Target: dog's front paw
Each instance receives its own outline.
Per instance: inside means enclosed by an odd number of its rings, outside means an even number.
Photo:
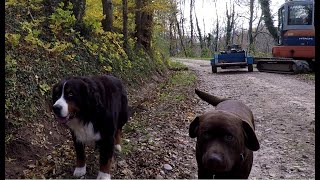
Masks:
[[[115,150],[119,152],[121,152],[122,148],[121,150],[121,145],[120,144],[116,144],[115,146]]]
[[[84,176],[86,173],[86,165],[83,167],[76,167],[74,171],[73,176],[78,177]]]
[[[111,175],[107,173],[102,173],[104,172],[99,171],[97,178],[98,179],[111,179]]]

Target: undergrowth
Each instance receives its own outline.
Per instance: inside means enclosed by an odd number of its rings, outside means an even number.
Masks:
[[[180,89],[183,87],[190,86],[195,83],[196,79],[196,75],[191,71],[178,71],[174,73],[173,73],[167,82],[160,84],[160,88],[163,90],[160,94],[159,97],[161,101],[165,101],[169,99],[170,99],[175,102],[179,103],[181,101],[185,99],[185,93],[183,92],[179,92],[179,88]]]
[[[6,14],[5,19],[6,23],[5,32],[5,110],[6,144],[15,138],[15,132],[20,128],[27,125],[29,122],[48,119],[52,118],[50,107],[51,101],[51,87],[62,78],[69,76],[88,75],[113,74],[121,79],[129,87],[139,86],[156,73],[160,74],[166,71],[167,63],[167,56],[161,48],[153,47],[153,51],[152,57],[144,51],[134,49],[135,39],[129,38],[129,49],[133,52],[129,58],[122,46],[122,34],[115,32],[104,32],[99,19],[101,14],[97,13],[97,16],[92,16],[92,11],[96,11],[95,0],[87,1],[88,6],[83,27],[85,34],[81,33],[77,30],[75,17],[72,14],[72,3],[66,4],[61,3],[55,8],[53,13],[48,15],[45,4],[43,0],[19,1],[21,0],[6,0],[5,8]],[[115,26],[120,26],[120,24],[115,20]]]

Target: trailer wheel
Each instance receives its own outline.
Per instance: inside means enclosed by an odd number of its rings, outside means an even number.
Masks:
[[[252,64],[248,64],[248,70],[249,72],[253,72],[253,65]]]
[[[217,73],[217,67],[214,65],[212,65],[212,73]]]

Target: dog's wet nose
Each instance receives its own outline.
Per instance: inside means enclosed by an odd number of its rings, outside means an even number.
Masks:
[[[53,112],[57,115],[60,115],[61,113],[62,106],[60,105],[53,105],[52,110],[53,108]]]

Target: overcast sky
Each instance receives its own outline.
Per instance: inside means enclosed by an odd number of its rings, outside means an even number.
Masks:
[[[205,27],[205,32],[207,33],[212,32],[215,26],[216,18],[216,13],[214,0],[195,0],[195,7],[196,11],[195,12],[197,16],[202,33],[203,32]],[[235,5],[235,12],[239,15],[237,19],[238,23],[237,26],[241,26],[238,28],[241,28],[243,23],[244,28],[248,28],[248,20],[244,18],[240,17],[242,15],[247,17],[248,18],[250,16],[244,14],[244,13],[249,11],[249,6],[241,6]],[[236,1],[234,0],[216,0],[217,2],[217,7],[219,18],[219,22],[222,23],[224,18],[226,17],[226,4],[227,2],[229,7],[230,3],[231,2]],[[184,11],[184,17],[186,18],[185,27],[190,27],[190,16],[189,18],[190,10],[190,0],[185,0],[185,4],[182,8]],[[271,0],[271,7],[270,7],[273,14],[275,13],[276,15],[278,8],[286,1],[284,0]],[[250,0],[235,0],[237,1],[248,1]],[[274,26],[277,26],[277,22],[275,22]],[[255,0],[257,5],[258,1],[259,0]],[[259,16],[261,12],[259,9]],[[195,24],[195,19],[193,23]]]

